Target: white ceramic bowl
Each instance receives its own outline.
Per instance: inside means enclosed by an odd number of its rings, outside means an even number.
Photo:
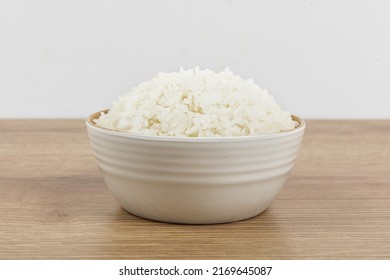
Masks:
[[[298,124],[292,131],[262,135],[213,138],[202,137],[198,138],[152,136],[115,131],[98,127],[91,121],[100,116],[100,111],[88,117],[86,122],[90,141],[99,167],[107,186],[124,209],[135,215],[149,219],[166,222],[193,224],[206,224],[231,222],[251,218],[266,210],[286,182],[299,150],[305,127],[304,121],[296,116],[292,117]]]

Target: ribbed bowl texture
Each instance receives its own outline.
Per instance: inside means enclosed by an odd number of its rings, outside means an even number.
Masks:
[[[285,184],[298,153],[305,128],[305,122],[298,117],[292,116],[298,125],[292,131],[252,136],[200,138],[181,137],[149,136],[140,134],[114,131],[96,126],[92,120],[99,117],[100,111],[89,117],[86,122],[90,142],[100,170],[107,186],[123,208],[134,215],[152,220],[175,223],[199,224],[225,223],[251,218],[266,210]]]

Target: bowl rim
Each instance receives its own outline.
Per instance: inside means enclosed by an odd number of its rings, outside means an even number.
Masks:
[[[184,142],[229,142],[233,141],[258,140],[263,139],[284,137],[290,135],[298,133],[305,130],[306,125],[304,120],[297,116],[292,114],[291,116],[294,121],[298,123],[293,130],[271,133],[254,135],[236,136],[204,137],[186,137],[150,135],[140,133],[121,131],[101,127],[95,124],[93,120],[98,118],[102,113],[107,113],[110,109],[105,109],[96,112],[87,117],[86,122],[87,127],[93,130],[106,134],[119,136],[127,138],[132,138],[137,139],[159,141]]]

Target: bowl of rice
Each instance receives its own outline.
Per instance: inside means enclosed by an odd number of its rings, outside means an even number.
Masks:
[[[212,71],[196,68],[170,73],[160,73],[154,78],[140,84],[113,102],[111,109],[97,112],[89,116],[86,121],[89,138],[99,168],[107,186],[123,208],[127,211],[137,216],[157,221],[188,224],[207,224],[233,222],[254,217],[266,210],[285,184],[298,153],[306,125],[302,119],[282,110],[271,95],[252,81],[244,79],[227,69],[218,73]]]

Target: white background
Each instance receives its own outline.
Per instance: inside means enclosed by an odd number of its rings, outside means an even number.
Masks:
[[[312,280],[344,279],[365,280],[369,279],[382,280],[388,280],[390,275],[389,260],[378,260],[374,261],[366,260],[315,260],[202,260],[86,260],[32,260],[28,261],[2,260],[0,263],[0,278],[10,280],[29,279],[52,280],[85,279],[104,280],[108,279],[115,280],[140,279],[165,279],[169,280],[192,279],[196,280],[209,279],[226,279],[249,280],[256,279],[279,280],[291,279]],[[157,269],[171,269],[177,266],[182,273],[184,269],[203,269],[203,276],[198,275],[188,276],[183,275],[171,276],[145,276],[119,275],[119,270],[125,267],[132,269],[140,268]],[[261,276],[240,274],[232,276],[221,275],[213,276],[213,267],[223,267],[224,270],[228,267],[242,268],[249,267],[272,267],[270,275]]]
[[[178,0],[152,1],[106,1],[96,0],[90,1],[74,0],[60,1],[0,0],[0,118],[76,118],[85,117],[93,112],[110,106],[112,100],[140,82],[153,77],[159,71],[169,72],[178,70],[180,66],[208,68],[218,71],[227,66],[245,78],[252,78],[261,86],[268,89],[284,109],[306,118],[390,118],[390,1],[308,1],[254,1],[244,0],[182,1]]]

